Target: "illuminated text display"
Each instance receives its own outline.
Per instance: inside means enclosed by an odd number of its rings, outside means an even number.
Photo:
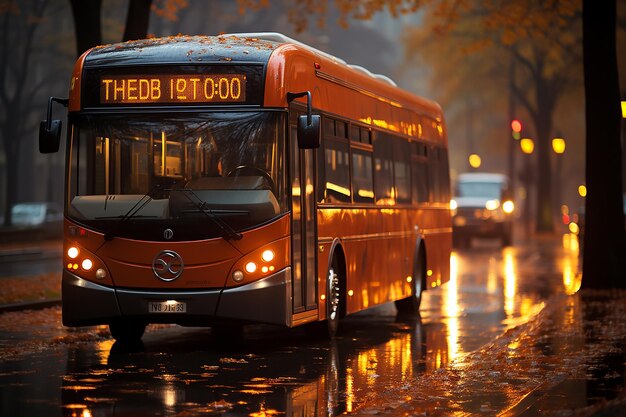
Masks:
[[[216,103],[245,102],[246,76],[242,74],[219,74],[199,75],[159,75],[105,76],[100,79],[100,103],[105,104],[182,103]]]

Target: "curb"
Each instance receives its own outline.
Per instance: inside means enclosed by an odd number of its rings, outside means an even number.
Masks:
[[[39,310],[52,307],[59,306],[61,305],[61,299],[51,299],[53,300],[35,301],[27,302],[11,304],[4,305],[0,305],[0,314],[8,312],[22,311],[27,310]]]

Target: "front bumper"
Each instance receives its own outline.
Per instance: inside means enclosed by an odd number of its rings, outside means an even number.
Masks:
[[[172,323],[191,326],[209,326],[230,321],[266,323],[291,326],[291,268],[286,268],[261,280],[239,287],[223,289],[183,291],[159,291],[109,288],[83,279],[64,269],[62,280],[62,298],[63,324],[67,326],[79,326],[105,324],[123,318],[151,323]],[[186,301],[187,313],[148,313],[148,302],[153,301],[164,301],[167,300]]]

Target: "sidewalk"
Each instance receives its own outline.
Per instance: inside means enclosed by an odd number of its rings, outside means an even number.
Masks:
[[[61,261],[59,261],[58,271],[28,276],[8,277],[0,277],[0,313],[18,310],[44,308],[60,304],[61,284]],[[56,257],[60,258],[62,251],[62,240],[46,240],[48,241],[6,243],[0,244],[0,268],[4,264],[11,262],[26,262]]]
[[[584,290],[573,296],[560,295],[552,297],[541,312],[531,321],[507,332],[488,345],[453,362],[448,367],[420,376],[415,386],[391,387],[381,397],[385,401],[367,404],[352,414],[359,416],[468,416],[472,415],[513,417],[556,416],[626,416],[626,290],[612,291],[594,291]]]

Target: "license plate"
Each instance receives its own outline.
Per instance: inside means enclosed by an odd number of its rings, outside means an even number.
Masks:
[[[186,313],[186,302],[182,302],[173,300],[168,300],[166,301],[150,301],[148,304],[148,313]]]

